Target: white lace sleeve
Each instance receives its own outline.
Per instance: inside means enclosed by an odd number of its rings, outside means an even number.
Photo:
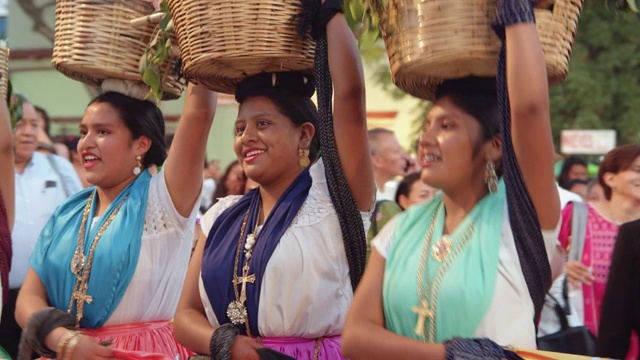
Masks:
[[[223,198],[220,198],[218,202],[211,207],[201,218],[200,223],[201,229],[206,237],[208,237],[209,232],[213,225],[215,221],[222,212],[227,209],[238,201],[242,196],[238,195],[231,195]]]
[[[387,259],[390,251],[393,240],[393,233],[396,217],[394,217],[388,221],[378,234],[372,240],[371,244],[384,259]]]

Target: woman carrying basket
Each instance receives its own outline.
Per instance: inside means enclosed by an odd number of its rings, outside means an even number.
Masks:
[[[496,96],[496,80],[472,78],[446,81],[437,89],[436,101],[427,118],[420,140],[420,156],[423,181],[443,191],[426,204],[417,205],[398,216],[373,241],[374,251],[347,318],[343,340],[343,355],[353,359],[454,359],[508,358],[514,355],[497,345],[536,349],[535,321],[550,280],[549,261],[555,242],[560,212],[553,174],[553,150],[549,114],[548,88],[543,53],[534,22],[531,2],[527,0],[498,0],[498,34],[506,37],[506,83],[510,98],[506,98],[500,80],[504,78],[504,62],[500,62],[498,75],[499,97]],[[519,164],[525,188],[531,196],[533,212],[525,214],[542,227],[531,232],[534,236],[528,239],[521,236],[521,226],[512,210],[525,211],[525,206],[516,207],[504,190],[517,194],[519,189],[509,187],[514,179],[513,167],[506,160]],[[506,99],[511,108],[511,137],[499,128],[499,115],[508,120],[508,105],[500,114],[497,98]],[[527,273],[525,265],[536,266],[526,260],[537,254],[542,269]],[[515,155],[503,145],[512,142]],[[499,177],[504,170],[504,183]]]
[[[241,105],[235,125],[236,134],[234,150],[248,177],[260,185],[243,196],[229,196],[216,203],[201,220],[204,236],[200,238],[190,266],[175,320],[175,337],[189,349],[219,359],[257,359],[259,348],[266,347],[299,359],[339,359],[342,326],[353,295],[350,278],[349,239],[343,238],[335,205],[330,198],[325,171],[329,159],[318,160],[318,112],[310,98],[313,93],[313,82],[310,77],[296,73],[262,74],[244,80],[235,92]],[[330,72],[335,85],[334,124],[335,139],[342,168],[365,227],[362,233],[362,258],[364,258],[364,237],[375,193],[366,129],[363,72],[355,40],[343,15],[335,12],[326,27]]]
[[[215,110],[216,96],[210,90],[190,85],[187,91],[184,110],[168,157],[164,143],[164,119],[156,105],[115,92],[107,92],[94,99],[89,105],[80,124],[81,137],[78,145],[87,179],[93,186],[72,197],[58,208],[42,232],[31,259],[31,266],[17,302],[16,319],[25,330],[21,344],[21,358],[30,358],[32,348],[44,357],[68,359],[100,359],[121,357],[120,350],[161,354],[168,359],[187,358],[187,351],[175,342],[169,321],[174,315],[190,255],[202,176],[205,146]],[[152,178],[147,168],[153,165],[162,166],[162,170]]]

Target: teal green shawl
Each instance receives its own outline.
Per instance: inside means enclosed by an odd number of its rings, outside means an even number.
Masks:
[[[92,302],[84,306],[83,316],[80,325],[87,328],[97,328],[102,326],[115,310],[123,296],[134,274],[140,251],[151,175],[145,170],[117,196],[91,229],[91,222],[95,213],[97,196],[93,200],[85,229],[85,253],[87,257],[95,236],[105,221],[123,200],[128,197],[111,223],[104,232],[95,250],[88,286],[88,295],[92,296]],[[76,280],[70,269],[70,263],[76,247],[84,208],[95,187],[91,187],[74,195],[57,208],[42,232],[30,259],[30,264],[44,284],[51,305],[60,310],[67,311]]]
[[[445,273],[437,295],[435,341],[440,343],[453,337],[472,338],[493,299],[498,267],[499,251],[506,194],[502,180],[499,184],[499,191],[494,194],[487,194],[474,208],[450,236],[450,240],[452,244],[450,256],[467,231],[470,222],[475,223],[475,229],[468,242]],[[386,324],[386,328],[398,334],[418,340],[423,340],[414,331],[418,317],[411,309],[419,304],[417,284],[417,271],[426,235],[436,213],[434,232],[429,247],[429,255],[426,281],[430,281],[433,287],[433,278],[442,264],[433,259],[431,248],[443,235],[445,214],[442,193],[428,202],[411,208],[397,217],[393,231],[391,248],[386,261],[383,289],[383,304]],[[427,319],[425,325],[428,329],[431,320]],[[433,309],[433,303],[428,306]]]

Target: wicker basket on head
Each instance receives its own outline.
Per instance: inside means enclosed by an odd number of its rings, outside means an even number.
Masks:
[[[9,76],[8,76],[10,52],[8,48],[0,48],[0,73],[2,77],[0,79],[0,93],[3,99],[7,99],[8,87],[8,82]]]
[[[383,39],[388,53],[393,81],[398,87],[415,96],[429,100],[434,100],[436,86],[445,79],[459,78],[469,76],[495,76],[497,69],[497,58],[500,47],[499,40],[489,25],[495,14],[496,0],[389,0],[386,11],[380,8]],[[536,23],[544,52],[550,86],[558,85],[568,74],[568,65],[583,0],[555,0],[553,11],[544,9],[535,9]]]
[[[156,26],[150,23],[140,27],[132,27],[130,20],[151,14],[155,10],[150,2],[142,0],[57,0],[55,34],[52,63],[55,68],[72,79],[99,86],[106,78],[142,81],[139,69],[139,63]],[[163,83],[164,99],[174,99],[179,97],[186,84],[182,82],[174,75],[170,75]],[[178,58],[167,61],[166,70],[172,69]]]
[[[310,37],[302,39],[297,35],[295,23],[291,19],[300,12],[300,0],[168,0],[169,5],[177,34],[184,65],[183,69],[185,78],[219,92],[233,94],[238,83],[248,76],[263,72],[304,71],[313,71],[315,45]]]

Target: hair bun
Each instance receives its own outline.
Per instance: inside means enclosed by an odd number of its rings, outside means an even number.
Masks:
[[[476,93],[485,93],[489,95],[497,96],[497,92],[496,77],[475,77],[468,77],[446,80],[436,88],[436,100],[446,95],[453,93],[458,93],[463,92],[467,93],[471,92]]]
[[[236,101],[243,102],[247,97],[264,91],[268,89],[282,90],[308,97],[312,97],[315,92],[315,84],[313,75],[299,72],[279,72],[277,73],[261,73],[245,78],[237,87],[235,95]]]

